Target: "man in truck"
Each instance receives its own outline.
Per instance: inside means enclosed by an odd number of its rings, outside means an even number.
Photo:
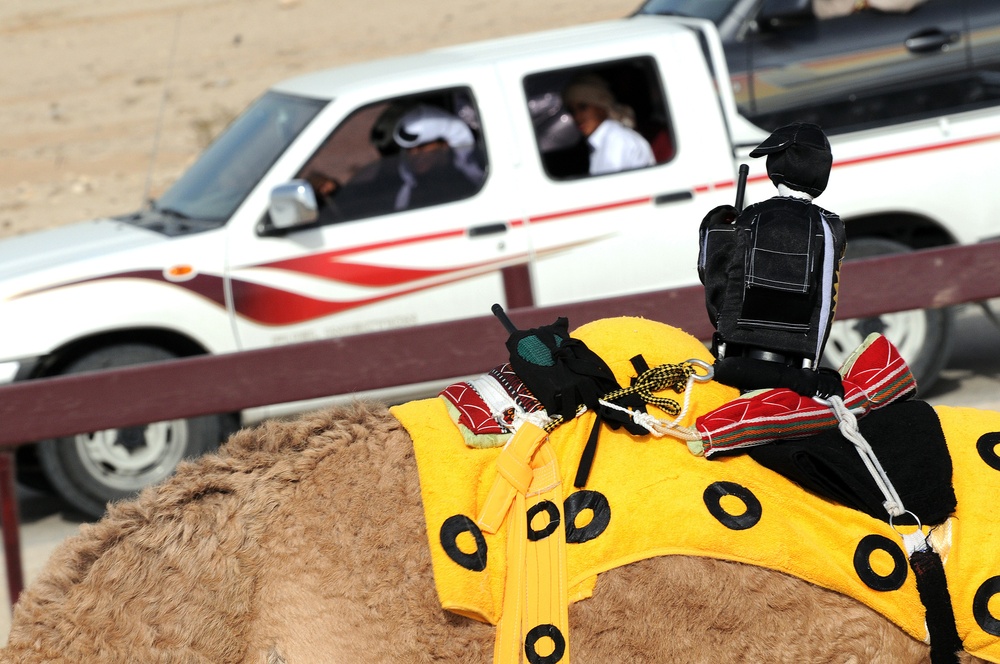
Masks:
[[[584,74],[573,79],[563,93],[563,103],[571,114],[580,132],[587,141],[589,149],[589,174],[595,175],[652,166],[656,161],[651,147],[644,137],[634,130],[635,116],[631,109],[616,101],[606,82],[596,74]]]

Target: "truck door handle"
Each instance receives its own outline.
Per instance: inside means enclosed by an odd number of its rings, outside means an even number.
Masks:
[[[469,237],[477,237],[494,234],[503,233],[507,231],[507,225],[502,222],[496,222],[472,227],[468,229],[468,233]]]
[[[678,192],[673,192],[656,195],[654,198],[654,205],[661,205],[693,199],[693,193],[690,191],[680,191]]]
[[[960,34],[956,32],[947,33],[937,28],[925,30],[915,33],[906,39],[904,43],[906,47],[910,52],[917,53],[929,53],[943,50],[950,45],[957,42],[960,38]]]

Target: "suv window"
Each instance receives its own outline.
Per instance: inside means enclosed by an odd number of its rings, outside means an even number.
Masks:
[[[310,182],[317,195],[321,223],[339,222],[447,203],[470,197],[482,188],[486,173],[486,152],[478,111],[470,88],[457,88],[387,99],[366,105],[354,111],[336,128],[296,176]]]
[[[554,179],[577,178],[657,165],[668,161],[674,157],[674,140],[665,97],[657,67],[653,57],[641,57],[536,73],[524,78],[524,87],[541,161],[548,176]]]
[[[670,15],[709,19],[718,25],[731,13],[738,0],[650,0],[641,7],[640,13]]]

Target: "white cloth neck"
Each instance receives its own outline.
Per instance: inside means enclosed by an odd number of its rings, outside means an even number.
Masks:
[[[796,198],[812,201],[814,197],[804,192],[793,189],[782,183],[777,185],[777,189],[780,196]]]

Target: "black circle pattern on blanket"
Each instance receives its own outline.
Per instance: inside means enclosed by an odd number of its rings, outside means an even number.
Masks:
[[[606,496],[599,492],[591,490],[580,490],[570,495],[564,502],[564,508],[566,517],[566,542],[573,544],[583,543],[594,539],[602,534],[609,525],[611,518],[611,510],[609,502]],[[592,510],[592,517],[586,525],[577,527],[576,523],[578,516],[586,510]]]
[[[973,602],[973,616],[977,623],[985,632],[994,636],[1000,636],[1000,620],[990,611],[989,603],[992,598],[1000,593],[1000,576],[993,576],[982,583],[975,594]],[[1000,432],[988,432],[980,436],[976,444],[977,451],[984,462],[993,469],[1000,471],[1000,456],[996,450],[1000,444]]]
[[[462,567],[471,571],[480,572],[486,569],[487,563],[487,544],[481,531],[472,519],[464,515],[459,514],[448,518],[442,525],[440,531],[440,539],[442,547],[450,559]],[[459,536],[466,532],[470,533],[474,539],[477,549],[471,553],[464,552],[458,545],[457,541]]]
[[[524,646],[526,658],[530,664],[555,664],[561,660],[565,653],[566,647],[566,641],[558,628],[551,624],[542,624],[531,629],[526,636]],[[553,641],[554,649],[550,654],[543,656],[538,654],[536,647],[538,641],[546,636]]]
[[[984,582],[975,593],[973,604],[973,614],[976,621],[984,631],[994,636],[1000,636],[1000,620],[991,613],[989,607],[989,602],[995,595],[1000,594],[1000,576],[994,576]]]
[[[1000,471],[1000,454],[999,456],[996,449],[1000,442],[1000,433],[996,432],[982,434],[977,442],[977,450],[984,462],[995,470]]]
[[[873,534],[865,536],[858,544],[854,556],[854,564],[856,572],[861,580],[869,587],[878,591],[893,591],[899,589],[905,581],[908,573],[908,564],[904,553],[895,542],[881,535]],[[871,555],[878,550],[888,553],[892,559],[894,567],[887,575],[880,575],[871,567]]]
[[[745,530],[753,527],[758,523],[762,515],[762,507],[760,502],[750,490],[736,483],[724,481],[718,481],[708,486],[704,492],[703,499],[709,512],[723,525],[732,530]],[[745,506],[745,511],[739,514],[732,514],[726,511],[722,505],[722,498],[726,496],[732,496],[740,500]]]
[[[549,536],[554,533],[560,524],[560,515],[558,507],[552,501],[544,500],[527,509],[527,539],[532,542],[541,540]],[[541,529],[536,529],[531,525],[534,518],[542,512],[546,513],[549,519],[548,523]]]

